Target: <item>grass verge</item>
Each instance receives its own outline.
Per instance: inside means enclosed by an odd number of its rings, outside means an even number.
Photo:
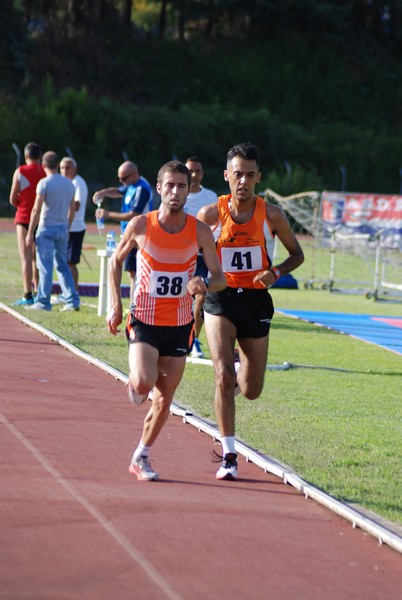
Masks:
[[[269,364],[289,363],[310,366],[282,371],[267,371],[264,391],[258,400],[250,402],[239,396],[237,402],[237,436],[251,446],[289,466],[303,478],[340,500],[358,504],[396,523],[402,524],[402,479],[400,475],[402,448],[401,390],[402,386],[402,358],[390,352],[335,332],[277,314],[273,322],[270,345]],[[123,333],[115,339],[108,333],[103,319],[96,315],[96,298],[83,298],[84,304],[79,313],[35,313],[32,318],[75,345],[122,371],[127,372],[127,350]],[[401,317],[402,305],[395,302],[374,302],[358,295],[346,295],[314,290],[288,290],[274,289],[273,294],[275,306],[284,309],[302,309],[371,314]],[[178,401],[200,415],[214,420],[213,398],[214,387],[212,367],[188,364],[181,384],[176,395]],[[0,233],[0,300],[7,305],[20,296],[21,278],[15,234]],[[98,282],[99,267],[96,249],[104,246],[102,237],[87,235],[84,252],[86,259],[80,266],[80,281]],[[201,338],[208,357],[208,351],[203,332]],[[346,371],[333,371],[326,367],[335,367]]]

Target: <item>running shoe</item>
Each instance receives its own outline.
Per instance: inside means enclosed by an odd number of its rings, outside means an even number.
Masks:
[[[33,305],[34,303],[34,299],[33,297],[27,298],[23,297],[13,303],[12,305],[15,306],[24,306]]]
[[[136,405],[139,406],[141,405],[147,400],[148,394],[139,394],[135,392],[131,382],[129,382],[128,385],[128,395],[131,402]]]
[[[61,308],[60,307],[60,312],[77,311],[81,310],[79,306],[75,306],[68,304],[64,304],[66,305]]]
[[[52,306],[47,306],[38,302],[36,302],[30,305],[26,305],[24,306],[25,310],[36,311],[46,311],[48,312],[52,310],[51,307]]]
[[[61,293],[58,295],[52,295],[51,298],[51,304],[54,305],[60,305],[65,304],[65,301]]]
[[[237,453],[229,453],[222,457],[221,456],[222,461],[222,465],[218,470],[216,474],[216,479],[223,480],[237,480],[237,465],[238,467],[237,458]]]
[[[193,358],[205,358],[205,356],[202,350],[201,349],[201,344],[197,338],[195,338],[194,341],[192,349],[191,356]]]
[[[134,475],[136,475],[137,479],[141,481],[157,481],[159,478],[159,474],[152,469],[150,462],[148,457],[141,456],[136,460],[133,458],[129,467],[129,472]]]

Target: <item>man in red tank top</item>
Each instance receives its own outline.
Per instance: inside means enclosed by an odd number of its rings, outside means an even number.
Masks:
[[[259,397],[263,387],[267,359],[269,330],[274,311],[272,300],[268,290],[280,276],[293,270],[304,261],[303,252],[282,209],[266,202],[263,198],[255,195],[255,188],[261,179],[259,149],[248,143],[236,145],[229,150],[224,178],[228,182],[231,194],[218,197],[218,202],[201,209],[197,216],[213,229],[217,245],[217,251],[229,286],[221,291],[208,290],[204,306],[204,320],[207,339],[215,371],[215,412],[221,436],[222,450],[222,464],[216,474],[216,479],[237,479],[237,456],[235,446],[235,385],[250,401]],[[275,235],[279,238],[289,255],[280,265],[272,266]],[[237,339],[239,350],[234,363],[234,350]]]
[[[184,164],[178,161],[170,161],[159,169],[156,188],[161,197],[161,204],[158,210],[134,217],[129,221],[122,239],[111,259],[110,276],[111,311],[107,317],[109,331],[116,336],[123,318],[123,312],[120,287],[124,260],[133,248],[137,248],[137,274],[133,298],[126,324],[126,334],[129,345],[129,397],[134,404],[143,405],[152,389],[152,404],[145,417],[141,440],[134,453],[128,470],[142,481],[153,481],[159,478],[158,473],[153,470],[149,461],[149,451],[167,420],[175,391],[183,375],[186,357],[190,350],[194,336],[194,320],[192,312],[193,296],[211,290],[217,291],[226,287],[226,280],[217,257],[213,235],[209,227],[192,216],[185,214],[183,209],[190,187],[190,172]],[[194,276],[198,251],[202,250],[209,273],[208,277]]]
[[[37,293],[38,283],[38,272],[36,267],[35,254],[35,250],[33,246],[27,246],[25,242],[29,226],[30,218],[36,195],[36,186],[39,180],[47,176],[41,164],[41,158],[42,154],[39,145],[35,143],[28,143],[24,149],[24,155],[26,164],[18,167],[14,172],[10,194],[10,204],[17,208],[14,220],[16,226],[17,240],[21,264],[24,293],[23,297],[15,302],[14,305],[28,305],[33,304],[34,300],[32,292],[32,280],[34,283],[34,293]]]

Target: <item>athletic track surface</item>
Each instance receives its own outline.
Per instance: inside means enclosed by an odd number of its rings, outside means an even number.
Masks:
[[[0,414],[0,523],[0,600],[28,599],[43,600],[227,600],[305,600],[401,600],[402,555],[351,524],[241,457],[238,482],[215,481],[216,465],[211,462],[212,439],[172,414],[152,452],[153,465],[162,477],[159,482],[139,483],[127,470],[134,443],[138,441],[147,406],[136,408],[129,404],[124,384],[4,312],[0,312],[1,391]]]

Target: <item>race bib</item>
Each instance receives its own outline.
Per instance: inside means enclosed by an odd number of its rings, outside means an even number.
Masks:
[[[178,298],[186,295],[187,291],[187,284],[189,279],[187,271],[175,272],[169,272],[151,271],[149,289],[149,295],[154,298]]]
[[[262,268],[262,250],[260,246],[254,246],[250,247],[225,247],[221,248],[222,266],[223,271],[231,273],[261,270]]]

